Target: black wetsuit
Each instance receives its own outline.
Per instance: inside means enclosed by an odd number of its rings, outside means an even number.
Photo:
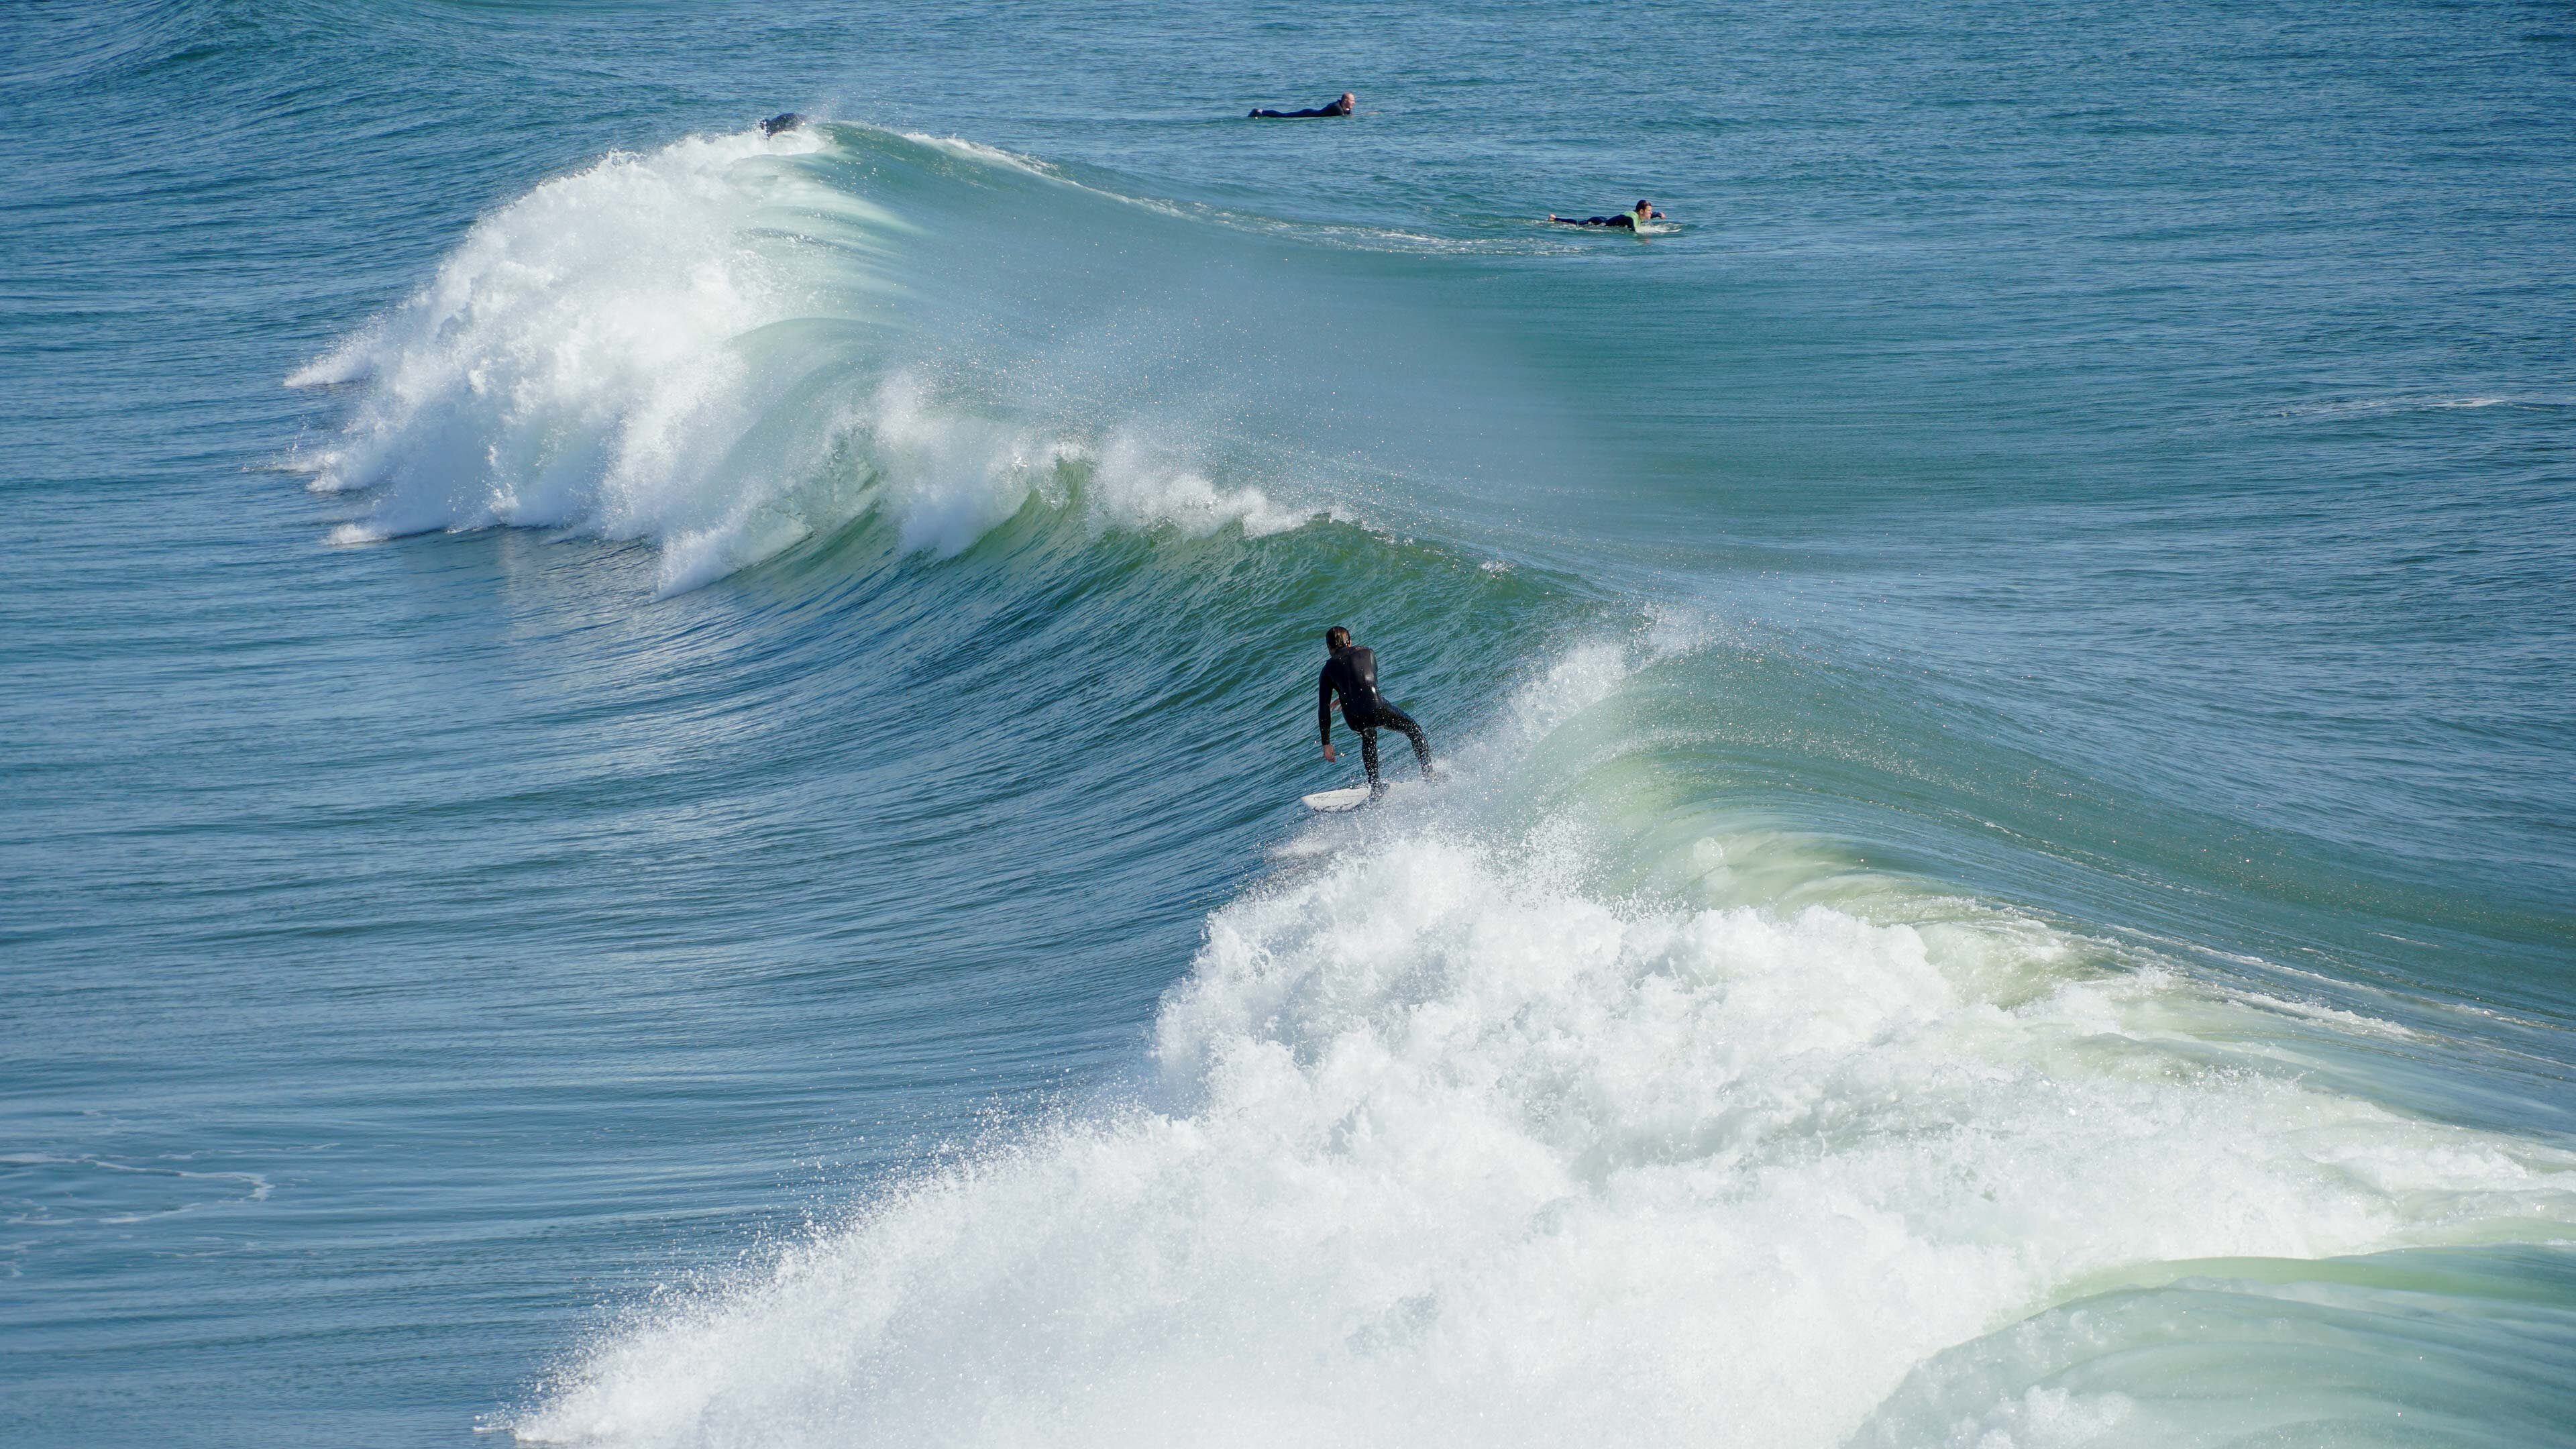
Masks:
[[[1394,728],[1406,736],[1413,747],[1421,773],[1427,778],[1433,774],[1431,755],[1422,728],[1408,715],[1385,701],[1379,692],[1373,650],[1353,645],[1334,654],[1319,675],[1318,724],[1323,744],[1331,745],[1331,706],[1334,695],[1339,694],[1346,724],[1361,736],[1363,766],[1373,794],[1386,788],[1381,778],[1376,739],[1378,728]]]
[[[1569,218],[1550,218],[1560,224],[1583,226],[1599,226],[1635,230],[1637,226],[1636,218],[1631,214],[1624,213],[1607,217],[1597,216],[1581,220]]]
[[[1351,110],[1338,100],[1324,107],[1292,111],[1256,108],[1249,112],[1249,118],[1310,118],[1341,117],[1351,115]]]

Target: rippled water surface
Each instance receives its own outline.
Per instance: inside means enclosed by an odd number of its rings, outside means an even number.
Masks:
[[[23,1444],[914,1444],[2527,1445],[2576,1443],[2576,610],[2576,15],[2554,4],[1784,5],[833,6],[172,1],[0,13],[0,508],[0,1021],[0,1432]],[[1328,623],[1356,629],[1450,776],[1340,818],[1295,803],[1355,773],[1316,754],[1311,689]],[[1645,195],[1667,220],[1645,236],[1548,226]],[[1247,121],[1352,89],[1346,121]]]

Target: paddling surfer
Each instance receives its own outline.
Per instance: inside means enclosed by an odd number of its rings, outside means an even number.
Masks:
[[[1355,95],[1346,91],[1336,100],[1323,107],[1291,111],[1261,108],[1250,110],[1248,118],[1275,118],[1279,119],[1345,117],[1352,115],[1355,108]]]
[[[1553,213],[1548,216],[1549,222],[1564,225],[1605,227],[1641,231],[1647,221],[1663,219],[1663,214],[1653,209],[1648,201],[1641,199],[1630,212],[1606,216],[1595,216],[1585,219],[1560,217]]]
[[[1362,760],[1373,799],[1388,788],[1381,777],[1376,735],[1379,728],[1394,728],[1409,739],[1423,778],[1436,778],[1423,729],[1408,715],[1385,700],[1379,690],[1373,650],[1353,644],[1348,628],[1334,625],[1325,636],[1330,657],[1320,673],[1317,716],[1324,757],[1329,763],[1338,759],[1332,740],[1332,702],[1338,694],[1345,723],[1360,735]]]

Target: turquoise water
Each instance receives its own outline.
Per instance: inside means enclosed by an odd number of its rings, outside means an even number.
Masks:
[[[2576,1302],[2576,373],[2576,19],[2563,4],[1307,7],[348,4],[20,5],[0,15],[0,460],[11,546],[1,553],[0,1435],[31,1444],[1665,1443],[1898,1446],[2575,1444]],[[1310,736],[1323,626],[1369,641],[1454,776],[1354,818],[1309,818],[1294,796],[1348,781]],[[1669,222],[1644,238],[1546,227],[1646,195]],[[1354,89],[1348,122],[1244,122]]]

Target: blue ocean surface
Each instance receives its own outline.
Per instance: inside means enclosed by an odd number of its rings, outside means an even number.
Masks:
[[[905,1445],[2576,1445],[2576,17],[2563,0],[1836,4],[506,3],[502,0],[27,0],[0,26],[0,1442],[22,1446]],[[1359,774],[1316,748],[1313,687],[1328,624],[1354,629],[1443,766],[1351,816],[1297,804]],[[1644,199],[1666,216],[1643,234],[1554,225]],[[1250,121],[1352,90],[1349,119]]]

